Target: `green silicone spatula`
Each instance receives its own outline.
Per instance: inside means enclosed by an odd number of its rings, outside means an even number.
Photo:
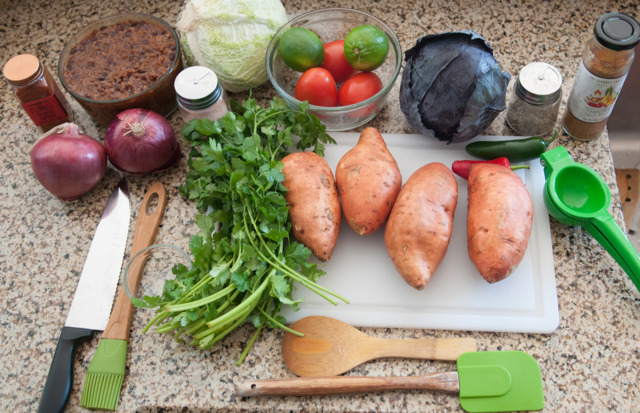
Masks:
[[[302,377],[283,379],[255,380],[237,386],[236,394],[241,397],[252,396],[344,394],[347,393],[413,389],[434,390],[459,393],[460,406],[467,412],[493,412],[541,410],[544,406],[543,388],[540,368],[535,359],[525,352],[519,351],[496,351],[492,352],[472,352],[462,354],[457,361],[457,371],[421,376],[395,377],[367,377],[345,376],[321,377]]]

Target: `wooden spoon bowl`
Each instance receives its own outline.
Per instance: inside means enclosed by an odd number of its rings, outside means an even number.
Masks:
[[[387,357],[455,361],[462,353],[477,351],[475,338],[432,338],[410,339],[383,339],[372,337],[339,320],[322,316],[309,316],[296,322],[289,327],[294,330],[305,335],[299,336],[286,331],[282,345],[282,351],[284,362],[293,373],[299,376],[315,377],[339,375],[367,361]]]

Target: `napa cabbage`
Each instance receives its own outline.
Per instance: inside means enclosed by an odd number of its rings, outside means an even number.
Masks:
[[[180,38],[182,48],[188,65],[199,65],[208,67],[216,73],[220,83],[227,91],[236,92],[250,89],[264,83],[267,79],[265,60],[267,46],[276,32],[287,20],[286,11],[280,0],[186,0],[178,17],[176,28]]]

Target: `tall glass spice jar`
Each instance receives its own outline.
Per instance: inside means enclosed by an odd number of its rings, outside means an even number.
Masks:
[[[34,56],[30,54],[21,54],[10,59],[3,67],[3,73],[14,94],[32,121],[42,132],[46,132],[56,126],[69,121],[71,112],[65,98],[47,68]]]
[[[601,16],[596,23],[594,29],[594,34],[587,44],[574,83],[563,118],[562,126],[565,132],[576,139],[587,141],[595,139],[601,136],[626,78],[634,58],[634,48],[640,40],[640,25],[633,17],[620,13],[608,13]]]
[[[228,107],[226,94],[219,83],[216,75],[211,69],[201,66],[193,66],[185,69],[179,73],[174,82],[174,86],[179,110],[185,123],[193,119],[207,119],[215,121],[224,116],[228,111]]]
[[[515,132],[521,135],[543,135],[551,132],[557,120],[562,94],[562,77],[559,71],[552,65],[542,62],[534,62],[525,66],[520,72],[514,85],[512,98],[507,111],[507,123]]]

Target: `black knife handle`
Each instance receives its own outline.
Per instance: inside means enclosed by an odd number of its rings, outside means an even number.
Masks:
[[[73,381],[73,357],[75,349],[79,344],[90,339],[93,334],[93,330],[73,327],[63,327],[58,342],[39,405],[38,413],[60,412],[64,411],[65,406],[69,398]]]

